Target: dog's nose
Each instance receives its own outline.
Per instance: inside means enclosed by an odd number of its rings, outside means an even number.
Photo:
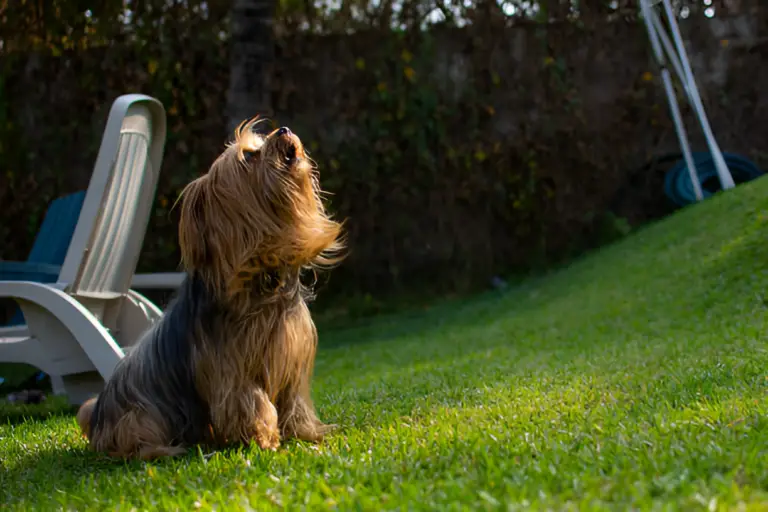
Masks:
[[[278,129],[276,133],[276,136],[290,135],[291,133],[290,129],[286,127],[282,127]]]

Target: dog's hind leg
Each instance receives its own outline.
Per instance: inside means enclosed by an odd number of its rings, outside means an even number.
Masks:
[[[157,418],[145,411],[128,410],[121,418],[112,429],[105,429],[104,432],[94,433],[92,444],[96,450],[108,452],[110,456],[124,458],[137,458],[145,460],[150,460],[163,457],[171,457],[181,455],[186,451],[183,447],[172,445],[166,426],[161,418]]]

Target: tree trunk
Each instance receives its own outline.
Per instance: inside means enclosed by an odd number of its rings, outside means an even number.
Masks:
[[[264,117],[272,115],[270,80],[274,53],[273,42],[273,22],[274,4],[272,0],[233,0],[230,15],[230,73],[227,103],[227,128],[229,136],[241,121],[257,115]]]

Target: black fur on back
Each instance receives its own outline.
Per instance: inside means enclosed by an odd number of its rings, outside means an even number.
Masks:
[[[165,418],[168,428],[175,436],[169,443],[190,445],[205,442],[209,434],[207,427],[210,422],[209,408],[197,392],[194,375],[193,351],[201,332],[212,332],[210,324],[220,320],[220,315],[214,299],[200,278],[193,274],[186,278],[162,318],[118,365],[97,400],[91,419],[91,432],[96,432],[108,425],[114,425],[120,415],[129,410],[146,407],[148,401]]]

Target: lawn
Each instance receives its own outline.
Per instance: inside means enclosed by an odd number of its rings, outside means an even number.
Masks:
[[[322,329],[314,392],[321,417],[342,427],[320,447],[292,443],[273,454],[253,448],[206,454],[193,449],[183,458],[149,464],[116,462],[86,451],[71,414],[44,415],[38,407],[23,409],[6,406],[0,412],[0,498],[10,509],[31,510],[62,508],[77,510],[130,509],[187,510],[331,508],[363,510],[569,509],[768,510],[768,316],[768,179],[762,179],[683,211],[545,277],[529,280],[509,291],[491,293],[468,300],[441,303],[423,311],[377,318],[363,325]]]

